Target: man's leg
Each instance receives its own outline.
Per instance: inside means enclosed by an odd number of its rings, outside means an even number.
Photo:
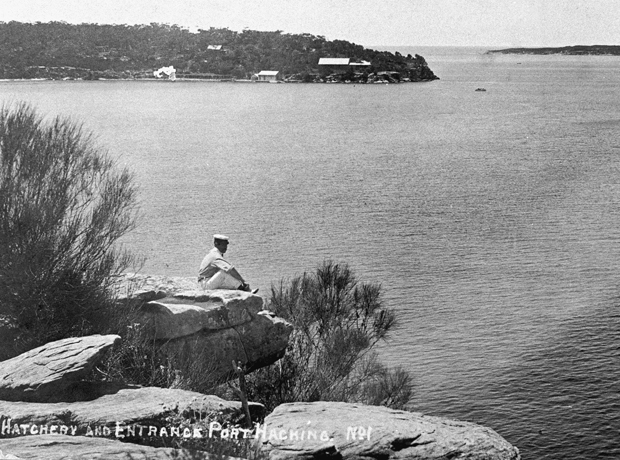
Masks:
[[[225,272],[220,270],[212,277],[204,283],[204,289],[210,290],[221,289],[237,290],[239,287],[240,282],[230,275]]]

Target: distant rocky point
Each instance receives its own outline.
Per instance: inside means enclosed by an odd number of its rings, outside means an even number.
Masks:
[[[556,55],[554,54],[566,55],[620,55],[620,46],[612,45],[576,45],[578,46],[554,47],[528,48],[512,48],[496,50],[490,50],[485,54],[515,54],[538,55]]]

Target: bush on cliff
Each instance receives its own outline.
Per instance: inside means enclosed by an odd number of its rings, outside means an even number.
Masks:
[[[348,266],[327,261],[314,272],[297,277],[287,284],[281,282],[279,286],[272,286],[270,309],[293,324],[294,328],[286,354],[281,360],[270,366],[248,375],[248,399],[266,404],[268,411],[285,402],[328,400],[353,402],[402,408],[409,402],[412,394],[412,383],[410,375],[400,368],[391,370],[379,362],[372,349],[380,341],[385,339],[396,323],[394,312],[383,305],[380,285],[359,282]]]
[[[133,259],[115,245],[116,241],[134,226],[136,191],[129,172],[115,169],[114,162],[93,145],[91,138],[72,122],[59,118],[46,122],[28,105],[0,108],[0,261],[0,316],[17,333],[11,349],[3,348],[4,358],[45,343],[65,337],[103,332],[111,317],[112,301],[108,293],[111,276],[125,270]]]

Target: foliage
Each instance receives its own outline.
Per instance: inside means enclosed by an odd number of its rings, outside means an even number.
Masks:
[[[285,402],[327,400],[355,402],[401,408],[408,402],[411,396],[412,387],[410,375],[401,369],[390,370],[380,363],[372,349],[379,341],[384,340],[395,325],[395,313],[382,304],[380,284],[360,283],[347,265],[327,261],[312,274],[306,273],[286,285],[272,286],[270,309],[293,324],[294,328],[286,355],[277,363],[248,375],[249,399],[264,403],[269,410]]]
[[[114,306],[108,291],[113,275],[125,270],[134,260],[114,243],[134,226],[136,190],[132,183],[132,176],[125,170],[117,171],[112,160],[94,146],[92,140],[80,127],[65,119],[57,118],[47,124],[32,108],[22,104],[13,108],[3,107],[0,111],[0,261],[0,312],[18,332],[16,350],[3,350],[7,355],[62,338],[106,331],[119,316],[110,314]]]
[[[372,72],[388,70],[401,72],[421,80],[430,80],[436,78],[422,57],[373,50],[342,40],[329,41],[325,37],[308,34],[286,34],[281,31],[257,31],[245,29],[240,33],[226,28],[212,28],[194,33],[176,25],[157,24],[143,25],[128,25],[70,24],[58,22],[28,24],[12,21],[7,23],[0,22],[0,78],[33,78],[37,77],[58,78],[123,78],[152,75],[152,71],[161,67],[172,65],[177,69],[177,74],[197,75],[211,73],[244,79],[262,70],[278,70],[285,75],[317,72],[317,65],[320,57],[348,57],[355,61],[365,60],[372,63]]]
[[[156,342],[149,330],[141,324],[136,322],[118,331],[121,336],[121,342],[105,354],[103,359],[97,364],[88,380],[100,380],[145,386],[152,386],[164,388],[177,388],[178,373],[169,357],[161,349],[161,345]]]
[[[213,371],[220,365],[213,358],[209,350],[204,349],[195,344],[185,342],[179,347],[172,346],[168,343],[155,340],[153,331],[142,324],[136,322],[118,330],[121,338],[120,344],[110,351],[93,371],[91,379],[140,385],[179,389],[223,396],[226,390],[221,386],[221,382],[211,376],[220,374]]]

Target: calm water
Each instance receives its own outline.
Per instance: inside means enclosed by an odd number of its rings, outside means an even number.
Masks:
[[[381,352],[386,362],[408,368],[416,378],[415,410],[489,425],[521,449],[524,459],[620,458],[620,104],[620,57],[484,56],[474,49],[399,49],[424,55],[441,81],[404,85],[262,85],[235,83],[157,82],[0,82],[0,98],[4,101],[28,100],[46,114],[64,113],[83,121],[103,145],[135,172],[141,188],[142,216],[139,228],[124,242],[147,259],[143,272],[181,276],[194,275],[214,232],[231,235],[229,257],[264,294],[271,282],[312,269],[325,258],[348,262],[362,279],[383,283],[386,303],[398,310],[401,325]]]

